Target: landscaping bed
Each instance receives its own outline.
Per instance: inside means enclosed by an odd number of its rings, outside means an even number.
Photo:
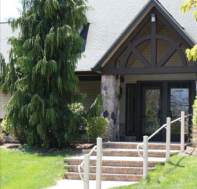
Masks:
[[[187,146],[185,152],[179,154],[179,155],[184,156],[197,156],[197,147],[195,146]]]

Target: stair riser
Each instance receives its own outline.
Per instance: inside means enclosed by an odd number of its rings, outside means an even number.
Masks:
[[[102,175],[102,180],[109,181],[130,181],[137,182],[141,180],[142,178],[142,176],[137,176],[131,175],[133,176],[127,175]],[[75,180],[79,180],[80,178],[79,174],[78,173],[74,174],[65,173],[65,178],[68,179]],[[95,175],[90,174],[90,178],[88,179],[92,180],[96,180],[96,175],[94,174]]]
[[[133,152],[117,151],[103,151],[103,156],[119,156],[134,157],[139,157],[138,153],[137,152]],[[166,157],[166,153],[164,152],[149,152],[148,155],[150,157]],[[83,153],[84,155],[89,153],[91,151],[89,150],[83,150]],[[96,153],[97,152],[93,152],[92,156],[93,154],[95,157]],[[172,155],[176,153],[171,153],[171,155]],[[141,154],[143,153],[142,151]]]
[[[105,143],[104,145],[103,143],[103,148],[113,148],[128,149],[137,149],[137,144],[120,143],[119,144],[115,143],[108,143],[110,144]],[[166,146],[164,145],[158,145],[160,144],[156,145],[155,144],[153,145],[149,144],[148,147],[150,149],[165,150],[166,148]],[[171,145],[171,150],[180,150],[180,146],[179,145],[175,146],[177,145]]]
[[[114,167],[108,168],[102,167],[102,173],[121,174],[143,174],[143,170],[139,168],[130,168]],[[70,167],[66,166],[63,168],[68,169],[69,172],[78,172],[78,170],[77,166]],[[96,173],[96,167],[90,167],[90,173]],[[80,171],[83,172],[83,169]]]
[[[103,160],[102,163],[103,166],[114,166],[129,167],[141,167],[143,166],[143,162],[141,161],[117,161]],[[78,165],[83,162],[81,161],[83,160],[77,160],[71,159],[73,160],[65,160],[65,163],[68,163],[70,165]],[[148,164],[149,167],[153,167],[159,162],[149,162],[149,166]],[[96,164],[96,160],[90,160],[90,165],[95,166]]]

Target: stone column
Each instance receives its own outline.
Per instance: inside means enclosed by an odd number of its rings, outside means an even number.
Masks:
[[[102,115],[103,117],[108,118],[109,121],[108,132],[105,137],[109,139],[111,141],[118,141],[119,139],[119,119],[120,109],[119,111],[120,106],[119,102],[120,88],[120,77],[113,75],[102,75],[101,84],[101,92],[103,96],[103,103],[104,111]]]

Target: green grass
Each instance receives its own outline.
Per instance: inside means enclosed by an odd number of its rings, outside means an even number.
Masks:
[[[56,181],[62,178],[65,171],[63,168],[63,158],[68,156],[65,154],[57,154],[53,153],[49,154],[37,153],[33,151],[29,150],[25,150],[25,152],[4,149],[0,147],[0,189],[40,189],[55,185]]]
[[[171,162],[164,165],[157,165],[155,170],[149,172],[149,176],[148,181],[144,180],[137,184],[129,186],[119,187],[115,189],[197,189],[197,157],[183,157],[176,155],[171,158]]]

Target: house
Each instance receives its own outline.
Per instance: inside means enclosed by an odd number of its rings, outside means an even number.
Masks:
[[[111,141],[141,141],[144,135],[150,135],[165,122],[167,117],[174,119],[180,117],[180,112],[184,111],[188,114],[192,113],[192,106],[196,93],[196,81],[197,67],[195,62],[189,62],[186,57],[185,50],[192,47],[197,43],[197,32],[195,32],[197,24],[191,11],[185,14],[181,13],[180,6],[185,2],[178,0],[100,0],[89,0],[89,5],[93,8],[87,14],[89,24],[83,28],[81,34],[85,41],[83,56],[79,61],[76,69],[76,73],[79,78],[79,86],[82,92],[86,93],[87,97],[84,101],[85,108],[89,107],[99,93],[103,94],[104,98],[103,102],[104,106],[103,116],[109,118],[109,126],[107,136]],[[1,24],[1,32],[2,38],[1,45],[5,43],[7,38],[13,34],[7,24]],[[180,140],[180,129],[179,124],[172,124],[172,141],[176,141]],[[185,128],[186,140],[189,140],[191,120],[187,120]],[[165,131],[162,131],[152,139],[160,142],[165,140]],[[8,47],[0,47],[7,60]]]

